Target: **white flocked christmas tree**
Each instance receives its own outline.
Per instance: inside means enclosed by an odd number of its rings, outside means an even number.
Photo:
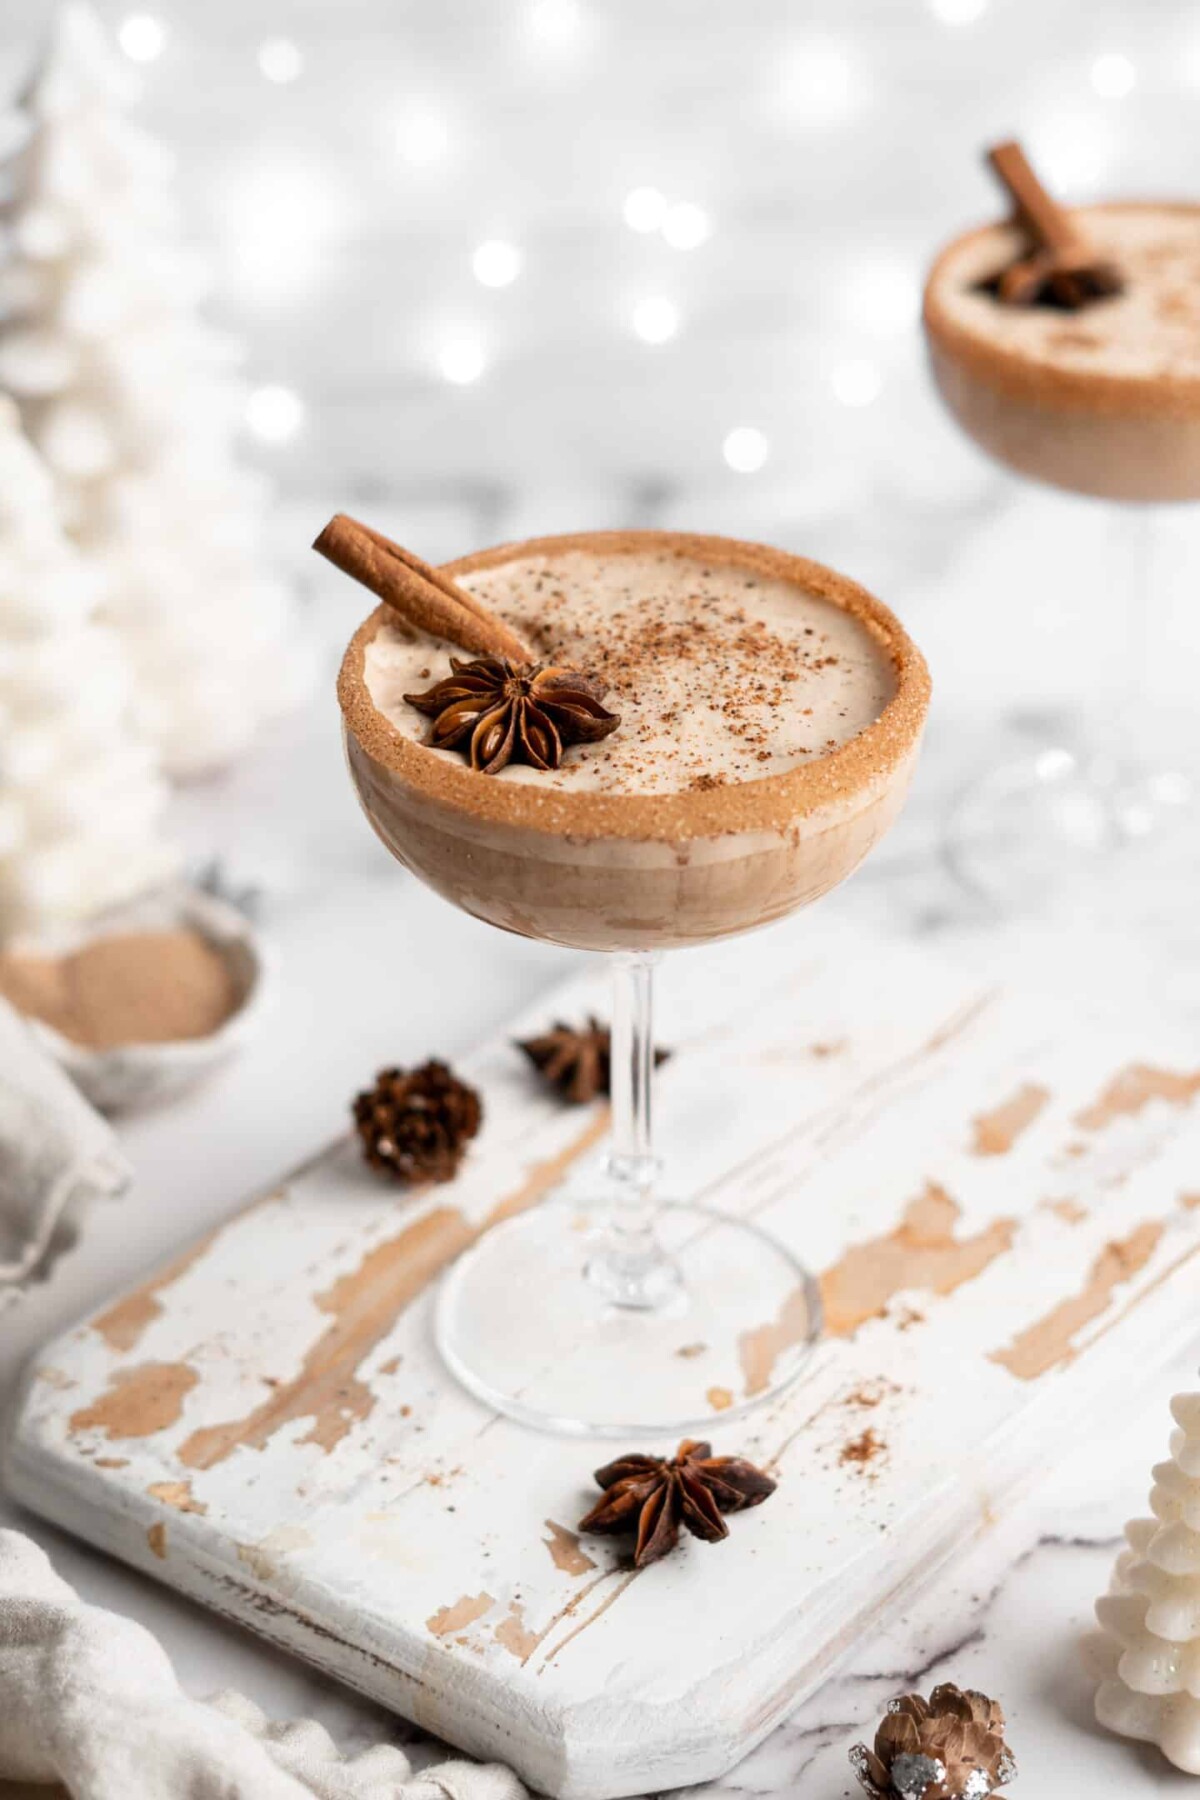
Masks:
[[[1126,1530],[1127,1546],[1117,1562],[1109,1593],[1096,1603],[1103,1635],[1093,1642],[1094,1659],[1103,1677],[1095,1702],[1098,1721],[1121,1735],[1157,1744],[1172,1763],[1189,1773],[1200,1774],[1200,1392],[1176,1397],[1170,1406],[1177,1425],[1170,1442],[1171,1459],[1154,1466],[1150,1506],[1153,1517],[1130,1522]]]
[[[42,62],[13,110],[0,125],[0,388],[17,400],[26,430],[53,474],[63,519],[85,556],[105,567],[107,617],[122,638],[132,667],[136,720],[171,775],[199,774],[224,764],[246,747],[264,719],[298,701],[309,679],[310,649],[295,625],[291,594],[266,565],[261,544],[267,496],[262,482],[235,454],[244,408],[236,345],[202,321],[199,310],[209,284],[202,262],[182,243],[172,191],[172,158],[126,116],[134,96],[130,77],[88,6],[70,2],[57,15]]]
[[[161,831],[161,813],[168,794],[150,747],[136,738],[130,720],[131,672],[119,637],[95,618],[103,593],[103,576],[70,545],[57,521],[53,482],[21,430],[16,408],[0,398],[0,940],[27,931],[38,933],[84,918],[152,886],[173,872],[177,856]]]

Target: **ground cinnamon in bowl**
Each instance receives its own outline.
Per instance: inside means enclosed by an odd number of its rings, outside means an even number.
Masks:
[[[44,1022],[73,1043],[94,1049],[195,1040],[211,1036],[241,1007],[242,987],[226,955],[200,932],[183,927],[177,929],[132,931],[93,938],[68,955],[48,956],[11,951],[0,955],[0,993],[24,1015]]]

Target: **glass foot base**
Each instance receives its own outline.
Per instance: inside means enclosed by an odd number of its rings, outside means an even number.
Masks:
[[[602,1218],[567,1201],[557,1201],[493,1228],[447,1272],[436,1301],[435,1329],[439,1349],[454,1375],[485,1404],[530,1426],[567,1435],[631,1438],[692,1436],[767,1403],[789,1385],[804,1366],[821,1326],[817,1285],[786,1248],[755,1226],[693,1205],[665,1205],[657,1212],[657,1235],[683,1280],[668,1284],[662,1304],[649,1310],[616,1305],[586,1273],[602,1231]]]
[[[998,903],[1026,905],[1059,879],[1084,871],[1109,855],[1175,828],[1193,798],[1189,776],[1174,769],[1140,769],[1082,756],[1065,747],[1049,746],[1001,765],[964,792],[951,816],[946,837],[946,857],[954,873],[969,889]]]

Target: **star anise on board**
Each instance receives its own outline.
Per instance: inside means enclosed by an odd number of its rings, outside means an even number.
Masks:
[[[378,1171],[405,1183],[446,1180],[454,1176],[468,1141],[478,1132],[482,1119],[482,1103],[476,1090],[458,1079],[444,1062],[432,1060],[409,1071],[391,1067],[380,1071],[372,1087],[360,1093],[353,1102],[353,1115],[367,1162]]]
[[[598,742],[616,729],[621,720],[603,706],[604,684],[597,678],[566,667],[536,663],[516,664],[506,658],[490,656],[468,661],[451,656],[452,674],[422,694],[404,694],[404,700],[433,721],[425,743],[432,748],[460,751],[476,771],[493,775],[511,763],[524,763],[542,771],[558,768],[565,750],[574,744]]]
[[[584,1104],[611,1093],[611,1029],[590,1015],[585,1025],[576,1028],[558,1020],[547,1032],[516,1043],[541,1076],[570,1104]],[[654,1066],[659,1067],[672,1054],[668,1049],[656,1048]]]
[[[976,1690],[963,1691],[949,1682],[934,1688],[927,1703],[920,1695],[908,1694],[892,1701],[874,1739],[874,1750],[857,1743],[848,1754],[856,1776],[871,1800],[985,1800],[1014,1778],[1017,1765],[1005,1741],[1005,1717],[999,1704]]]
[[[681,1526],[703,1541],[718,1542],[729,1535],[723,1515],[760,1504],[776,1490],[776,1481],[748,1461],[734,1456],[713,1457],[709,1443],[684,1439],[673,1459],[630,1453],[595,1471],[595,1480],[605,1493],[579,1524],[580,1531],[602,1533],[637,1532],[633,1560],[638,1569],[664,1557],[675,1547]]]

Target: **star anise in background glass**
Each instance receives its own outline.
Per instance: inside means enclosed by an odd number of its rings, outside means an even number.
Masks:
[[[667,1555],[676,1545],[681,1525],[701,1540],[716,1542],[729,1536],[723,1515],[760,1504],[776,1490],[776,1481],[748,1461],[732,1456],[713,1457],[708,1442],[684,1440],[671,1460],[632,1452],[595,1471],[595,1479],[605,1494],[579,1524],[580,1531],[603,1533],[637,1532],[633,1560],[639,1569]]]
[[[1117,296],[1123,291],[1124,282],[1119,270],[1109,263],[1096,259],[1070,262],[1049,251],[1040,251],[1018,261],[980,284],[982,290],[992,294],[1005,304],[1022,307],[1040,305],[1067,311],[1077,311],[1093,302]]]
[[[928,1701],[913,1693],[891,1701],[872,1748],[857,1743],[849,1753],[854,1773],[871,1800],[985,1800],[1016,1776],[1016,1763],[1005,1741],[1005,1717],[999,1704],[976,1690],[962,1690],[950,1682],[934,1688]]]
[[[609,1096],[611,1089],[611,1031],[594,1016],[589,1016],[585,1025],[577,1028],[558,1020],[547,1032],[516,1044],[543,1078],[570,1104],[585,1104],[600,1096]],[[660,1066],[672,1054],[668,1049],[656,1048],[655,1067]]]
[[[598,742],[616,729],[621,720],[601,704],[606,689],[599,679],[560,665],[518,664],[494,655],[468,661],[451,656],[452,673],[423,694],[404,694],[405,701],[434,721],[425,742],[432,748],[460,751],[476,771],[494,775],[510,763],[525,763],[543,771],[558,768],[565,750],[574,744]]]

